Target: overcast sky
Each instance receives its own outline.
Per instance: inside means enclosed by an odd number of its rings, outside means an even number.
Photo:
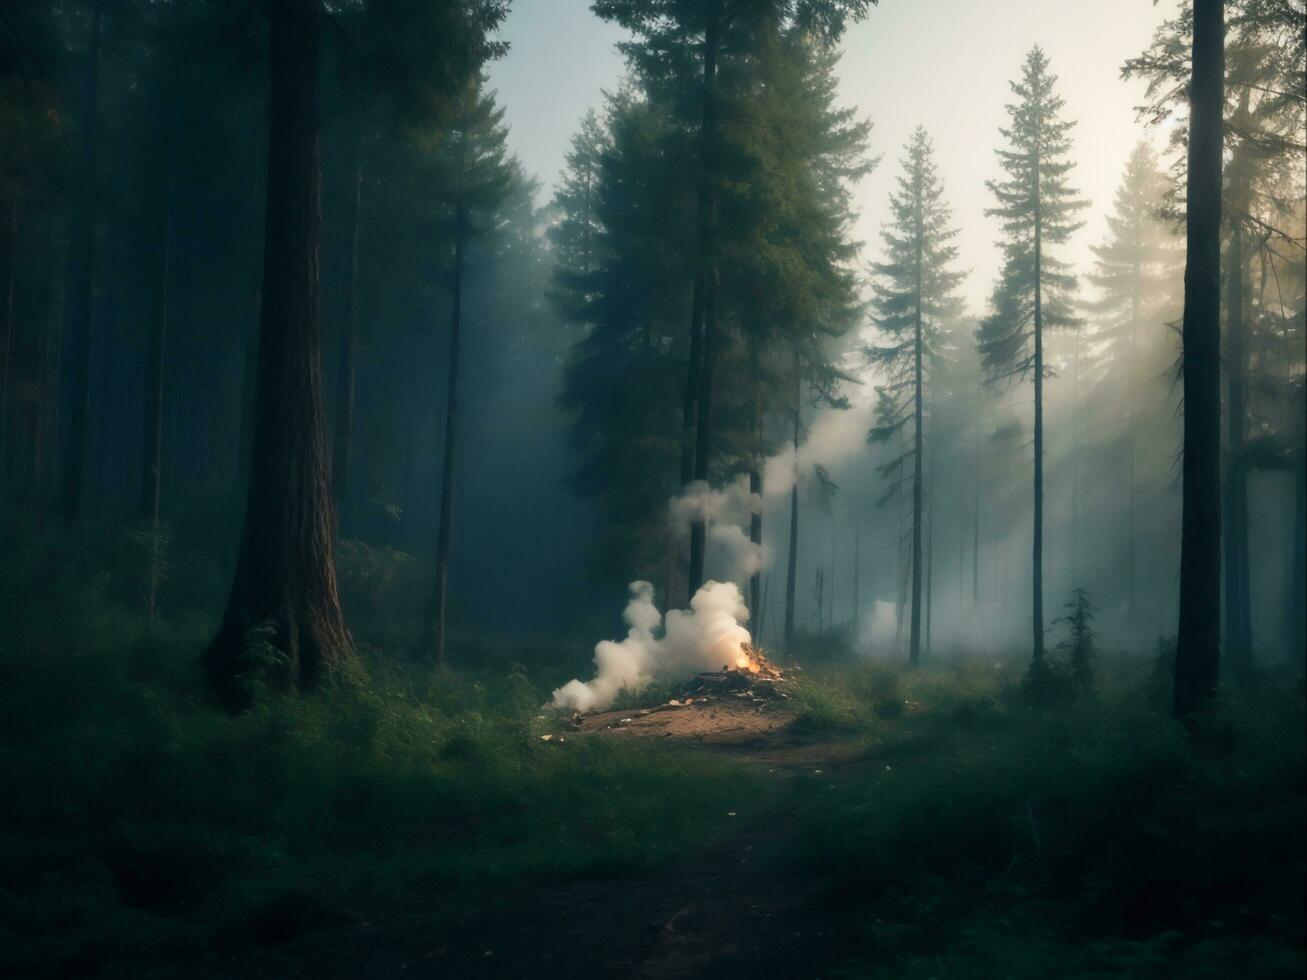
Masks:
[[[1063,255],[1087,268],[1090,244],[1101,239],[1107,209],[1133,144],[1144,137],[1160,145],[1164,134],[1136,123],[1133,108],[1142,100],[1142,85],[1120,81],[1120,65],[1147,45],[1157,24],[1174,13],[1178,0],[989,0],[882,0],[865,21],[849,30],[842,43],[840,99],[872,122],[871,153],[881,157],[880,167],[857,188],[858,237],[865,242],[864,261],[876,257],[886,197],[898,168],[903,145],[916,124],[925,125],[935,141],[939,165],[960,232],[961,265],[971,272],[964,290],[973,312],[981,312],[998,267],[997,222],[983,213],[993,203],[984,181],[998,175],[995,154],[1010,88],[1031,45],[1039,43],[1050,58],[1069,117],[1077,121],[1073,182],[1091,202],[1084,228]],[[491,68],[492,83],[506,109],[513,148],[550,193],[569,141],[585,109],[600,106],[603,89],[613,89],[625,70],[614,45],[623,32],[598,20],[589,10],[589,0],[517,0],[501,35],[512,44],[509,55]]]

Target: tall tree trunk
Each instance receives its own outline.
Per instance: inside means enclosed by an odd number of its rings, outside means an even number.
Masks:
[[[795,638],[795,625],[799,521],[799,489],[798,454],[801,426],[801,397],[802,385],[800,357],[796,347],[794,359],[793,423],[793,442],[795,471],[792,475],[793,483],[790,496],[790,517],[785,610],[784,637],[787,649],[791,649]]]
[[[355,397],[357,334],[356,295],[357,283],[359,222],[362,175],[362,151],[356,139],[352,193],[347,214],[346,236],[348,255],[343,287],[340,344],[336,396],[334,442],[332,458],[333,492],[338,523],[345,523],[352,452]]]
[[[1245,377],[1247,362],[1244,340],[1244,225],[1237,214],[1231,217],[1227,277],[1227,339],[1229,347],[1226,361],[1228,373],[1227,438],[1224,527],[1225,648],[1232,682],[1246,681],[1251,665],[1251,631],[1248,580],[1247,470],[1244,464]],[[1232,202],[1238,208],[1246,204],[1241,195]]]
[[[1136,612],[1137,593],[1136,528],[1137,494],[1135,413],[1137,412],[1141,393],[1138,381],[1138,357],[1137,352],[1143,270],[1142,265],[1138,260],[1140,246],[1136,240],[1134,253],[1136,257],[1133,273],[1133,284],[1131,301],[1128,376],[1128,402],[1131,414],[1126,435],[1128,502],[1127,510],[1126,575],[1129,619],[1133,622]]]
[[[1080,439],[1079,416],[1080,334],[1076,331],[1073,340],[1072,417],[1071,422],[1072,434],[1072,450],[1071,549],[1072,589],[1082,586],[1080,571],[1079,552],[1080,502]]]
[[[467,133],[464,125],[458,160],[458,189],[455,210],[455,248],[451,287],[452,299],[444,445],[443,450],[442,483],[436,555],[435,583],[427,604],[421,641],[423,652],[432,658],[439,668],[447,664],[446,651],[447,587],[452,529],[452,509],[457,421],[459,365],[461,346],[461,308],[467,225],[462,184],[464,170]]]
[[[1294,509],[1289,596],[1286,626],[1290,650],[1296,650],[1301,664],[1307,660],[1307,637],[1304,630],[1305,613],[1303,597],[1307,592],[1307,474],[1300,444],[1300,453],[1293,476]]]
[[[1037,175],[1036,180],[1034,262],[1035,291],[1034,296],[1034,418],[1033,449],[1034,457],[1033,500],[1032,583],[1032,638],[1033,642],[1032,663],[1037,671],[1044,666],[1044,630],[1042,577],[1043,525],[1043,391],[1044,371],[1042,337],[1042,227],[1040,207],[1039,180]]]
[[[751,500],[750,527],[750,542],[753,547],[758,566],[750,577],[750,610],[755,618],[761,618],[761,570],[763,469],[762,414],[762,381],[759,346],[760,342],[751,336],[749,350],[752,382],[754,387],[752,428],[753,442],[749,480]]]
[[[1224,55],[1224,5],[1221,0],[1194,0],[1187,182],[1187,241],[1183,327],[1184,425],[1180,595],[1173,709],[1176,717],[1192,716],[1217,690],[1220,663],[1221,539],[1220,434],[1220,235],[1222,178]]]
[[[836,583],[837,545],[837,520],[833,504],[832,503],[831,520],[831,569],[829,581],[829,611],[828,622],[832,629],[835,628]]]
[[[169,314],[171,257],[174,234],[175,218],[174,187],[170,184],[167,196],[159,316],[152,335],[147,372],[146,409],[144,417],[141,492],[139,517],[157,526],[159,522],[164,405],[164,364]]]
[[[713,375],[717,344],[716,297],[717,276],[715,246],[714,154],[716,137],[716,83],[720,20],[720,0],[709,0],[703,50],[703,77],[700,166],[697,213],[698,263],[695,282],[696,301],[692,317],[697,312],[699,321],[692,324],[691,383],[695,384],[694,480],[707,481],[711,447],[711,414]],[[692,522],[691,529],[688,593],[692,597],[703,584],[706,549],[706,523],[702,517]],[[700,364],[694,364],[693,340],[701,335]]]
[[[5,232],[5,278],[3,366],[0,370],[0,494],[8,489],[10,467],[9,462],[10,427],[9,422],[9,391],[12,368],[14,319],[13,314],[16,277],[18,224],[17,219],[17,204],[10,201]]]
[[[77,177],[81,183],[77,193],[69,243],[69,296],[67,308],[65,401],[69,415],[61,472],[61,510],[64,526],[70,526],[81,516],[86,453],[95,259],[96,180],[98,147],[98,98],[102,15],[97,1],[92,14],[92,30],[87,59],[83,111],[83,131]]]
[[[974,427],[973,493],[972,556],[972,596],[973,604],[978,603],[980,524],[981,474],[980,427],[980,412],[978,407],[975,414]]]
[[[117,344],[115,334],[118,296],[119,232],[117,226],[111,225],[109,231],[108,280],[102,314],[100,375],[98,421],[95,454],[96,495],[102,502],[106,496],[107,482],[105,471],[109,438],[110,399],[109,394],[114,376],[112,355]]]
[[[921,651],[922,613],[922,543],[924,499],[924,406],[922,289],[923,243],[921,181],[918,173],[913,182],[914,199],[915,255],[914,261],[913,410],[914,425],[912,519],[912,572],[911,619],[909,662],[913,665],[919,663]]]
[[[334,520],[329,480],[320,343],[320,182],[316,90],[322,11],[319,0],[274,0],[268,5],[270,66],[268,167],[263,289],[256,389],[256,408],[242,541],[230,596],[219,632],[202,659],[213,686],[230,702],[240,703],[247,695],[240,681],[249,667],[244,656],[247,633],[254,628],[271,627],[263,642],[271,643],[286,657],[284,672],[267,679],[304,688],[345,668],[352,656],[352,645],[339,604],[334,555]]]
[[[856,510],[855,515],[853,540],[854,547],[853,560],[853,580],[852,584],[853,598],[852,614],[853,636],[853,641],[856,646],[860,636],[861,626],[860,548],[860,544],[863,530],[863,505],[860,497],[855,503]]]

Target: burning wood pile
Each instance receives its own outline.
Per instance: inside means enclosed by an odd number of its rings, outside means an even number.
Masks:
[[[780,687],[781,682],[793,679],[800,669],[795,665],[788,674],[768,659],[760,648],[745,642],[740,644],[740,653],[733,663],[724,664],[720,671],[700,673],[678,687],[670,704],[692,704],[696,701],[729,697],[756,702],[790,698]]]

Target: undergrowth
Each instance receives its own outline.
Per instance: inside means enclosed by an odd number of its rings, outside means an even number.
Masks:
[[[486,675],[433,673],[369,656],[369,682],[305,697],[265,697],[239,716],[219,711],[206,699],[193,661],[209,632],[205,618],[163,620],[153,632],[140,612],[115,600],[105,576],[58,573],[40,581],[31,574],[40,554],[0,566],[0,906],[0,975],[175,975],[207,972],[228,957],[392,910],[441,913],[458,890],[526,879],[622,875],[648,869],[712,844],[722,812],[748,809],[752,774],[711,757],[604,740],[541,740],[547,724],[538,713],[548,693],[518,667]]]

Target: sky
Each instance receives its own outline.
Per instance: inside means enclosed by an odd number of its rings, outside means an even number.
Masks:
[[[1090,202],[1083,227],[1061,253],[1082,271],[1090,269],[1090,245],[1101,240],[1113,195],[1132,147],[1142,137],[1161,147],[1165,134],[1136,122],[1134,108],[1143,98],[1143,84],[1120,80],[1121,62],[1147,47],[1156,26],[1175,13],[1175,0],[883,0],[863,22],[852,27],[841,42],[840,100],[873,124],[869,150],[881,163],[857,188],[855,237],[864,242],[863,262],[878,258],[880,229],[905,142],[917,124],[926,126],[936,144],[938,164],[959,232],[960,268],[970,271],[963,292],[972,313],[982,313],[999,265],[997,220],[983,213],[994,201],[984,182],[999,175],[995,154],[1011,97],[1010,86],[1032,44],[1040,44],[1050,59],[1069,118],[1076,120],[1073,183]],[[588,0],[517,0],[501,33],[512,50],[490,72],[511,129],[511,146],[549,194],[563,164],[568,143],[586,109],[601,106],[603,91],[615,88],[625,68],[614,46],[624,33],[591,14]]]

